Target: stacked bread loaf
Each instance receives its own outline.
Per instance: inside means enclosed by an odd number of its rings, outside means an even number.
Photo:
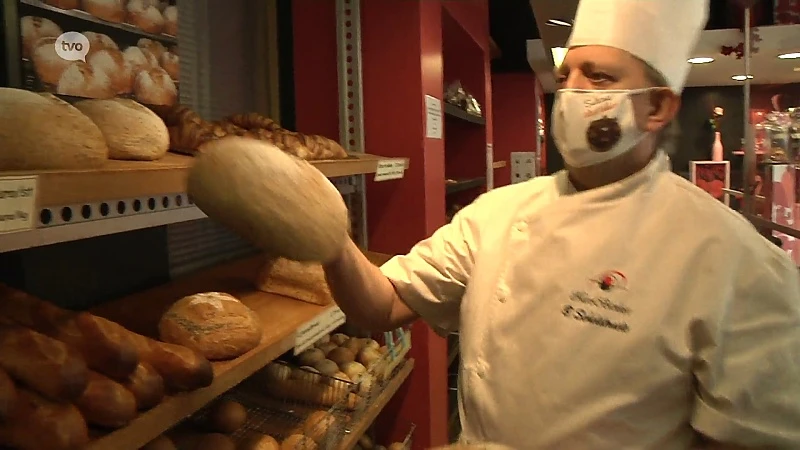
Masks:
[[[270,142],[283,151],[304,160],[347,159],[347,153],[336,141],[319,135],[308,135],[283,129],[268,117],[257,113],[237,114],[216,122],[210,122],[201,118],[199,114],[184,106],[176,106],[168,108],[159,108],[155,111],[160,115],[168,127],[170,135],[170,148],[176,152],[193,155],[200,150],[203,144],[228,136],[240,136]]]
[[[116,323],[88,313],[77,313],[65,310],[20,291],[0,285],[0,420],[0,445],[23,450],[51,449],[55,450],[81,448],[89,439],[88,426],[110,429],[123,427],[136,417],[139,411],[150,409],[160,403],[166,391],[189,391],[210,385],[213,379],[212,365],[201,355],[183,346],[159,342],[126,329]]]
[[[97,18],[112,23],[127,23],[136,27],[147,33],[157,34],[161,33],[173,36],[177,36],[177,7],[166,1],[158,0],[44,0],[48,5],[63,9],[80,9]]]

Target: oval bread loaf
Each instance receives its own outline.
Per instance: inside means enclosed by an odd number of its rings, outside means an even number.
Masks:
[[[75,107],[85,114],[99,127],[105,138],[108,146],[110,159],[125,160],[154,161],[162,158],[169,151],[169,135],[165,124],[154,112],[142,105],[130,99],[116,98],[105,100],[87,100],[76,102]]]
[[[336,257],[348,239],[349,222],[347,209],[339,192],[323,174],[310,164],[287,154],[268,143],[240,137],[229,137],[204,144],[189,176],[188,191],[194,202],[209,216],[272,255],[299,261],[327,262]]]

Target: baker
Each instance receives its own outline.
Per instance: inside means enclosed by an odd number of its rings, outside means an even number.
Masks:
[[[672,172],[662,149],[667,131],[678,110],[691,54],[707,21],[708,0],[581,0],[566,56],[559,70],[551,132],[568,168],[563,172],[490,191],[459,212],[453,220],[404,255],[395,257],[380,268],[372,266],[352,242],[325,269],[337,302],[351,320],[371,329],[393,329],[420,317],[441,333],[461,330],[460,407],[465,442],[487,441],[522,449],[687,449],[706,444],[723,448],[800,448],[800,275],[790,259],[735,212]]]

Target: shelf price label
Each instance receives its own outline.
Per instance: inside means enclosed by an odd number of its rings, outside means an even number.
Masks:
[[[379,160],[374,181],[378,182],[397,179],[402,179],[404,176],[404,172],[406,168],[406,160],[402,158],[398,158],[394,159],[389,159]]]
[[[32,229],[35,223],[34,218],[36,214],[37,180],[37,176],[25,176],[21,177],[0,177],[0,233],[8,233]]]
[[[294,355],[298,355],[309,348],[326,334],[330,333],[346,322],[346,318],[343,312],[338,306],[334,305],[323,312],[313,319],[300,326],[296,332],[295,338]]]

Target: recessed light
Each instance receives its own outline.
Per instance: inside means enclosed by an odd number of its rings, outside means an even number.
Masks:
[[[710,63],[714,61],[714,58],[708,57],[697,57],[693,58],[689,58],[688,63],[693,64],[703,64]]]
[[[732,77],[732,79],[736,81],[744,81],[748,79],[753,79],[753,76],[751,75],[737,75]]]
[[[570,22],[558,19],[550,19],[545,23],[550,26],[554,26],[571,27],[572,25]]]
[[[787,53],[779,55],[778,54],[778,58],[783,59],[800,59],[800,52],[790,52],[792,53]]]

